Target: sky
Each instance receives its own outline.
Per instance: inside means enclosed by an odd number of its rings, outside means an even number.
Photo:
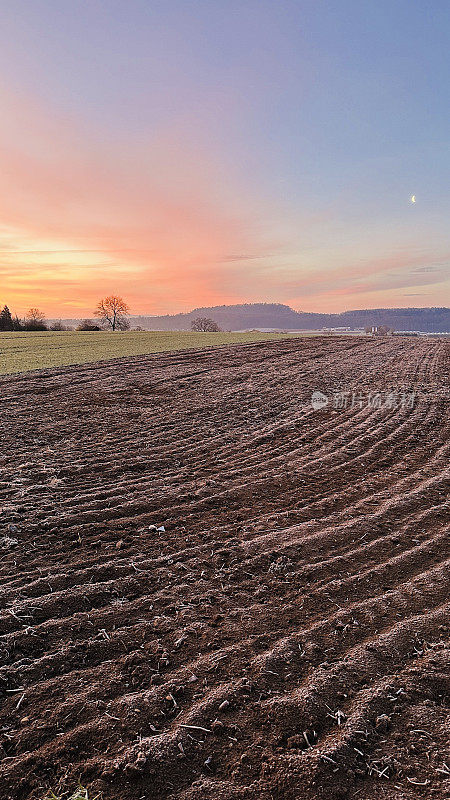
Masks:
[[[450,306],[450,3],[446,0],[110,0],[0,0],[0,301],[22,316],[30,306],[39,306],[50,318],[92,316],[99,297],[113,293],[122,294],[135,314],[175,313],[201,306],[246,302],[282,302],[304,311],[337,312],[356,308]]]

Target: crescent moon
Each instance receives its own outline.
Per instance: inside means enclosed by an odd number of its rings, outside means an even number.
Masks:
[[[417,196],[413,195],[411,197],[411,203],[414,204],[416,203],[416,197]]]

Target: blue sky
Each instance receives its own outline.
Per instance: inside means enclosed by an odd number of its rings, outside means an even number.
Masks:
[[[449,68],[450,3],[444,2],[338,0],[173,2],[44,0],[0,1],[0,91],[5,121],[1,137],[0,173],[5,191],[0,206],[0,267],[6,300],[22,312],[39,290],[49,314],[87,314],[102,288],[127,294],[136,313],[184,310],[192,305],[263,300],[286,302],[299,309],[333,311],[362,307],[443,305],[450,303],[449,168],[450,93]]]

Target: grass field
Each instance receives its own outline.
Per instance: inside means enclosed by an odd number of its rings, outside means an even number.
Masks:
[[[221,332],[217,333],[173,332],[130,332],[113,334],[109,332],[43,332],[33,333],[0,333],[0,374],[8,374],[52,367],[72,365],[150,353],[220,345],[235,343],[244,343],[281,338],[285,338],[285,334],[274,334],[254,332],[248,333]]]

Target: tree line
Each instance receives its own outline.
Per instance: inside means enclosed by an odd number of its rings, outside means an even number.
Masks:
[[[97,322],[91,319],[83,319],[75,330],[80,331],[98,331],[102,330],[121,331],[130,330],[130,322],[128,316],[130,309],[124,299],[116,295],[109,295],[99,301],[95,311]],[[44,313],[39,309],[34,307],[29,309],[24,318],[20,319],[17,315],[12,315],[6,304],[0,313],[0,331],[68,331],[74,328],[64,325],[61,320],[56,321],[49,325]],[[215,332],[221,330],[215,321],[209,318],[200,317],[192,321],[191,325],[192,331]]]
[[[20,319],[17,314],[13,316],[10,311],[9,307],[6,304],[0,312],[0,331],[22,331],[20,330],[30,331],[49,330],[45,319],[45,315],[37,308],[31,308],[27,313],[23,319]]]
[[[128,305],[122,298],[115,295],[110,295],[100,300],[95,311],[97,322],[90,319],[83,319],[76,329],[77,331],[124,330],[130,330],[130,323],[127,315],[130,310]],[[45,314],[38,308],[30,308],[23,318],[19,318],[17,314],[13,315],[6,304],[0,312],[0,331],[61,331],[74,330],[71,326],[64,325],[61,320],[48,324]]]

